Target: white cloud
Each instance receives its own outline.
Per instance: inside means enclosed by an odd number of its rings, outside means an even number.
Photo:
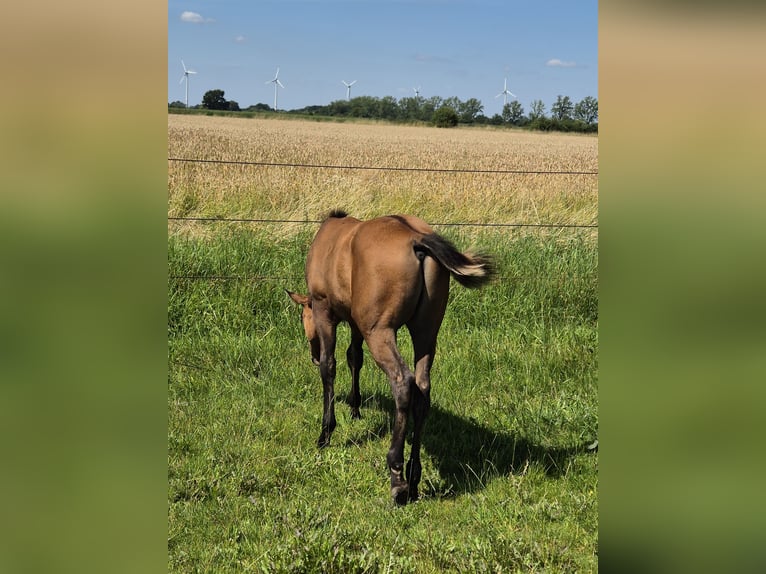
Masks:
[[[563,61],[557,58],[547,60],[546,66],[553,67],[575,67],[577,63],[571,62]]]
[[[246,42],[246,38],[242,35],[237,35],[234,39],[235,42],[241,44]]]
[[[215,21],[209,18],[205,18],[200,14],[195,12],[189,11],[185,11],[180,15],[180,20],[183,22],[199,24],[200,23],[207,23]]]

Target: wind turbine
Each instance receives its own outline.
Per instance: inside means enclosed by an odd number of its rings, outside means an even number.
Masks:
[[[351,99],[350,94],[351,90],[351,86],[355,84],[357,80],[355,80],[347,84],[346,80],[341,82],[347,87],[347,99],[349,100]]]
[[[266,84],[273,83],[275,92],[274,101],[274,110],[277,111],[277,93],[278,87],[284,88],[283,84],[279,81],[278,77],[279,71],[279,66],[276,71],[275,77],[271,80],[265,82]]]
[[[509,94],[515,98],[517,96],[511,92],[507,89],[507,77],[504,81],[504,87],[503,91],[499,94],[495,96],[496,98],[502,95],[504,98],[504,109],[507,102],[507,95],[510,95]]]
[[[413,90],[415,94],[416,98],[419,98],[420,94],[420,87],[416,88],[413,88]]]
[[[181,61],[184,72],[179,82],[179,84],[184,82],[185,79],[186,81],[185,107],[188,108],[188,103],[189,81],[189,74],[196,74],[197,72],[186,68],[182,59]]]

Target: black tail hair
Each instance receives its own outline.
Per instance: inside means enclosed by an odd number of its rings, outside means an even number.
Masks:
[[[448,240],[435,233],[424,235],[415,247],[425,248],[426,252],[448,269],[454,278],[462,285],[468,288],[477,288],[489,282],[495,273],[493,261],[489,256],[478,254],[462,253]]]

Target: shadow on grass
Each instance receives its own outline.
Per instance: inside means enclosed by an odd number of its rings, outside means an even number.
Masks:
[[[535,444],[522,437],[493,430],[482,425],[478,421],[462,418],[432,403],[423,434],[423,456],[429,457],[438,471],[442,484],[421,484],[421,491],[428,496],[442,497],[474,492],[483,488],[495,477],[510,474],[523,474],[529,465],[535,465],[552,478],[562,476],[568,469],[571,459],[579,454],[596,452],[586,444],[563,447],[548,447]],[[363,402],[369,408],[380,408],[392,415],[395,403],[391,397],[376,393]],[[381,428],[367,436],[366,440],[384,439],[390,432]]]

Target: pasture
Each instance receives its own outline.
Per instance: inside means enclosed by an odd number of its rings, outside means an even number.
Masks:
[[[169,157],[282,163],[293,167],[168,162],[168,214],[172,217],[244,218],[281,222],[168,221],[168,568],[172,572],[587,572],[597,570],[597,454],[584,448],[597,437],[598,257],[596,229],[451,226],[445,223],[546,223],[591,224],[597,221],[597,180],[596,176],[306,168],[297,164],[480,170],[597,171],[597,137],[481,129],[453,129],[169,115]],[[338,329],[336,408],[338,424],[329,448],[316,449],[322,414],[322,387],[317,368],[313,366],[297,310],[283,289],[305,292],[302,265],[318,224],[282,222],[317,219],[334,207],[363,219],[390,213],[415,213],[464,250],[469,247],[494,254],[499,277],[481,290],[467,290],[453,282],[432,372],[432,406],[423,435],[421,499],[400,509],[391,502],[385,458],[391,436],[393,403],[389,383],[367,352],[361,376],[362,420],[352,420],[346,398],[351,382],[344,355],[350,336],[345,324]],[[405,360],[412,361],[406,328],[398,336]]]

